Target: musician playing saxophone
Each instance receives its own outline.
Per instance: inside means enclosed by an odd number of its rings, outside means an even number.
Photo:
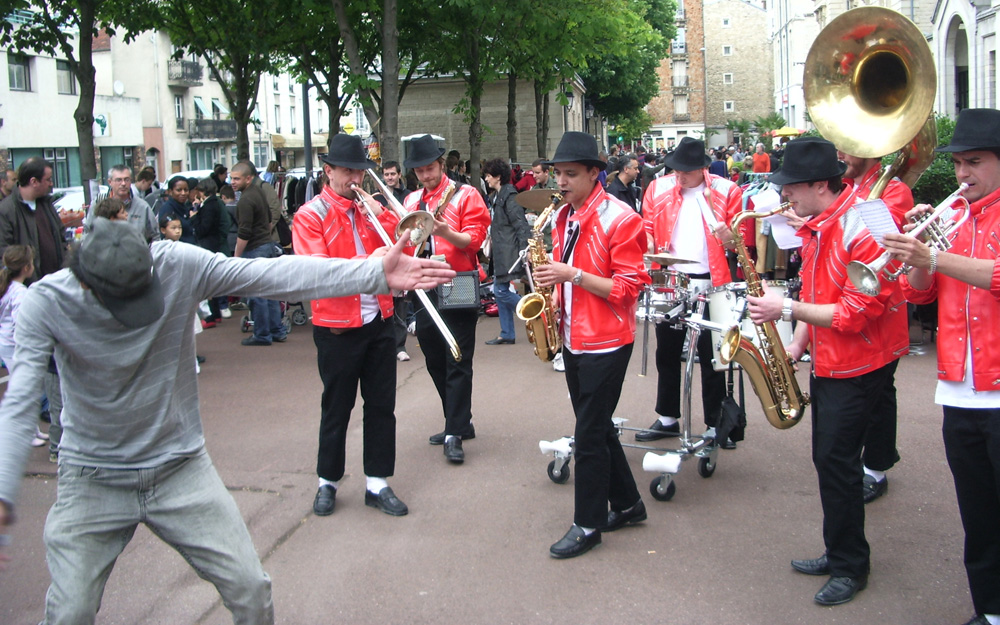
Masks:
[[[989,109],[968,109],[960,111],[951,143],[936,151],[951,153],[957,182],[970,185],[963,195],[970,203],[970,217],[956,231],[950,252],[935,251],[911,237],[891,234],[885,236],[885,247],[899,260],[914,268],[899,280],[905,297],[916,304],[938,301],[938,381],[934,401],[943,407],[942,431],[947,459],[952,472],[965,534],[965,564],[976,616],[968,624],[1000,623],[1000,534],[997,530],[997,520],[1000,516],[1000,384],[1000,352],[996,348],[1000,315],[1000,186],[1000,111]],[[921,204],[911,214],[929,211],[930,207]]]
[[[611,531],[646,520],[646,511],[611,419],[619,399],[634,340],[638,294],[649,278],[642,263],[645,241],[641,218],[629,206],[606,194],[597,177],[605,165],[599,157],[595,137],[581,132],[565,132],[551,161],[564,203],[558,210],[553,228],[553,261],[532,270],[535,284],[552,288],[559,307],[566,379],[575,415],[575,458],[576,466],[574,523],[563,538],[550,547],[550,555],[556,558],[575,558],[601,543],[601,531]]]
[[[759,297],[748,296],[751,319],[757,324],[782,318],[800,321],[792,342],[785,347],[796,360],[810,343],[812,347],[812,374],[810,380],[812,403],[813,457],[824,515],[823,530],[825,553],[816,559],[791,561],[794,569],[806,574],[831,576],[813,599],[823,606],[849,602],[866,586],[870,565],[870,549],[865,537],[861,453],[865,432],[877,420],[896,416],[870,410],[870,403],[892,376],[899,358],[908,351],[906,308],[897,284],[884,281],[877,297],[864,295],[848,280],[846,268],[850,261],[872,262],[882,251],[864,226],[857,211],[851,209],[857,198],[856,189],[841,179],[847,167],[838,161],[834,144],[816,137],[804,137],[788,142],[782,169],[770,177],[806,223],[797,231],[802,240],[801,301],[793,301],[774,289]]]
[[[865,504],[870,503],[887,492],[888,481],[885,474],[900,459],[896,445],[897,422],[895,416],[897,412],[896,390],[893,375],[877,396],[871,399],[871,410],[894,416],[875,420],[872,427],[866,432],[862,456],[864,476],[863,480]],[[860,198],[869,198],[873,187],[880,178],[882,163],[880,158],[864,158],[851,155],[838,149],[838,158],[846,164],[845,181],[855,187]],[[913,195],[908,186],[898,178],[892,178],[879,196],[900,228],[906,223],[905,214],[913,208]]]
[[[669,269],[680,271],[690,277],[692,289],[703,290],[732,282],[732,274],[726,256],[726,248],[732,249],[733,234],[727,225],[742,208],[742,189],[729,180],[707,173],[710,161],[703,142],[686,136],[664,162],[675,172],[656,179],[645,189],[642,212],[651,252],[667,252],[696,262],[673,265]],[[658,378],[656,406],[657,419],[647,430],[635,433],[636,441],[651,441],[680,434],[681,362],[686,331],[667,324],[656,324],[656,363]],[[714,370],[711,332],[701,332],[697,347],[701,370],[702,401],[705,425],[712,427],[716,425],[726,391],[725,373]],[[736,443],[727,439],[718,442],[724,448],[735,448]],[[711,196],[711,214],[707,213],[706,194]]]

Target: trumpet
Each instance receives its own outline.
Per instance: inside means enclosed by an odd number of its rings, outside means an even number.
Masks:
[[[916,225],[904,235],[916,238],[927,245],[940,251],[946,251],[951,247],[953,236],[969,216],[969,202],[961,194],[968,188],[968,184],[962,183],[957,190],[950,195],[931,212],[913,216],[910,221]],[[874,261],[868,264],[853,260],[848,267],[848,275],[851,281],[860,292],[870,296],[875,296],[880,292],[879,273],[884,274],[887,280],[894,281],[901,275],[909,273],[912,267],[904,264],[893,272],[886,267],[893,257],[889,252],[885,252]],[[956,220],[956,214],[951,206],[958,199],[964,204],[959,210],[962,216]]]
[[[453,359],[459,363],[462,359],[462,354],[456,339],[440,315],[431,302],[425,291],[417,289],[414,292],[430,316],[435,325],[448,345]],[[385,244],[391,247],[394,243],[377,217],[375,212],[357,186],[354,185],[353,189],[361,205],[366,208],[368,217]],[[390,204],[394,202],[398,203],[392,195],[390,190],[383,185],[383,193]],[[367,171],[378,180],[370,170]],[[398,226],[396,232],[400,232]]]

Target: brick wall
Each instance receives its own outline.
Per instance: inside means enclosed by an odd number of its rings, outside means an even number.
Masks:
[[[768,37],[767,15],[764,10],[741,0],[710,0],[704,4],[705,47],[707,52],[708,127],[723,128],[728,120],[749,119],[767,115],[774,110],[773,99],[774,80],[772,47]],[[725,110],[725,102],[731,102],[733,106],[731,113]]]

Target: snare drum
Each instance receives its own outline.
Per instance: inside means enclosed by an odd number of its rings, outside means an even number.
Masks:
[[[672,308],[677,302],[688,299],[690,278],[685,274],[676,271],[659,269],[649,271],[652,282],[650,287],[654,295],[661,296],[657,299]]]
[[[735,282],[708,290],[708,304],[710,320],[727,328],[737,325],[741,327],[741,333],[759,348],[758,333],[749,317],[747,307],[745,282]],[[728,366],[721,363],[720,353],[723,334],[712,330],[713,368],[718,371],[726,370]],[[780,320],[774,322],[777,333],[785,347],[792,341],[793,331],[791,322]],[[772,290],[778,289],[787,296],[788,290],[788,282],[781,280],[765,280],[764,283]]]

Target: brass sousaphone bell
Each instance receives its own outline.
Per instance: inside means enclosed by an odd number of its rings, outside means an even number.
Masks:
[[[930,49],[919,29],[900,13],[883,7],[869,6],[846,11],[830,22],[820,33],[809,51],[804,68],[804,96],[811,120],[823,135],[845,153],[862,158],[877,158],[908,147],[894,173],[911,186],[932,160],[936,139],[932,111],[936,89],[936,72]]]

